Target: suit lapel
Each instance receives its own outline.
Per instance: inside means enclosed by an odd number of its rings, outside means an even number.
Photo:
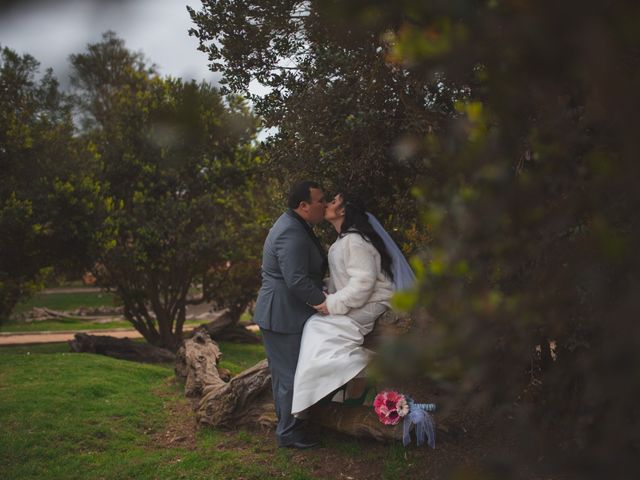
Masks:
[[[292,210],[288,210],[287,213],[301,224],[310,237],[317,248],[321,256],[322,260],[322,265],[321,269],[323,278],[326,273],[328,265],[327,255],[318,238],[308,223],[301,217],[297,213]]]

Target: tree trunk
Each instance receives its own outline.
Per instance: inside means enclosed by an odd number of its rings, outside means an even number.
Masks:
[[[216,384],[205,386],[196,413],[196,417],[199,423],[206,424],[222,428],[230,428],[261,425],[270,427],[275,425],[277,421],[271,391],[271,378],[266,359],[264,360],[234,377],[222,386]]]
[[[261,339],[256,335],[237,323],[240,316],[234,315],[231,311],[227,310],[209,323],[200,325],[193,331],[205,331],[210,337],[216,341],[228,341],[238,343],[252,343],[257,344],[261,343]]]
[[[135,309],[125,301],[124,316],[149,344],[156,347],[168,350],[175,353],[182,342],[182,334],[172,330],[173,322],[171,318],[171,313],[161,308],[158,301],[153,302],[153,314],[149,313],[147,306],[144,303],[138,302]]]
[[[255,425],[275,425],[276,420],[271,393],[270,375],[266,359],[226,382],[221,377],[217,364],[221,356],[218,346],[205,331],[201,330],[185,341],[178,351],[176,361],[176,374],[185,380],[185,394],[194,400],[194,406],[198,422],[224,428]]]
[[[191,339],[185,341],[178,350],[176,355],[175,372],[178,377],[185,381],[185,395],[189,398],[195,398],[199,399],[203,395],[205,386],[217,386],[221,387],[226,383],[221,377],[217,368],[217,364],[222,355],[218,345],[214,342],[203,332],[196,332]]]
[[[171,362],[175,361],[175,355],[171,351],[151,345],[138,343],[128,339],[123,339],[107,336],[90,335],[83,333],[76,333],[74,340],[68,341],[72,351],[79,353],[93,353],[100,354],[120,359],[148,363],[158,363]]]

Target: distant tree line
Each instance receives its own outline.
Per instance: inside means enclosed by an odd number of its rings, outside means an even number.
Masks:
[[[19,300],[31,294],[48,271],[81,272],[83,268],[92,270],[100,285],[114,289],[123,304],[125,316],[150,343],[175,350],[181,340],[187,304],[213,300],[219,308],[228,308],[236,321],[253,300],[259,286],[261,243],[270,220],[269,183],[260,177],[261,158],[255,139],[259,121],[240,96],[223,96],[211,85],[160,77],[141,55],[130,51],[114,33],[107,32],[100,43],[88,45],[87,51],[70,56],[72,92],[62,93],[50,70],[38,81],[38,62],[28,55],[20,56],[7,48],[3,49],[0,82],[2,135],[0,195],[1,260],[0,271],[1,318],[6,318]]]

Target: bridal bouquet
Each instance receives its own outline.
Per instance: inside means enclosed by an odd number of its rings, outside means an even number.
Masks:
[[[409,407],[405,396],[393,391],[385,391],[378,393],[374,400],[373,406],[381,422],[386,425],[397,425],[403,416],[404,418],[409,412]]]
[[[422,445],[426,440],[431,448],[435,448],[435,426],[433,420],[428,412],[434,412],[436,408],[435,404],[430,403],[426,404],[415,403],[412,398],[394,391],[382,391],[376,395],[373,403],[374,409],[380,421],[386,425],[395,425],[399,423],[401,419],[404,419],[403,428],[403,444],[406,446],[411,443],[410,431],[413,424],[415,426],[417,446]]]

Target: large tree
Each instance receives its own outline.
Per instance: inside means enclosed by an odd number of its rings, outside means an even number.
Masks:
[[[342,14],[332,2],[310,1],[277,1],[255,0],[244,2],[229,0],[204,0],[200,11],[190,10],[196,27],[190,32],[200,40],[200,49],[208,53],[212,69],[223,72],[223,83],[229,91],[251,93],[249,86],[258,83],[266,87],[268,92],[251,95],[257,110],[273,133],[267,143],[269,166],[276,176],[287,182],[300,177],[318,178],[331,190],[347,189],[363,199],[369,208],[407,239],[415,224],[416,212],[411,190],[415,180],[424,170],[416,148],[421,138],[429,131],[440,128],[442,123],[453,111],[450,88],[434,77],[427,81],[403,68],[386,62],[385,38],[378,32],[354,28],[341,20]]]
[[[39,63],[30,55],[20,55],[5,47],[0,54],[0,296],[0,321],[7,318],[18,301],[33,293],[41,284],[44,274],[54,269],[76,271],[86,264],[92,228],[91,211],[98,195],[97,187],[91,178],[83,173],[86,161],[74,136],[74,129],[69,102],[60,90],[50,69],[39,77]]]
[[[263,187],[256,177],[256,168],[260,161],[253,144],[258,122],[243,101],[231,96],[225,99],[210,85],[158,77],[140,55],[129,52],[122,41],[109,31],[100,43],[89,45],[86,52],[72,56],[73,80],[78,106],[85,114],[84,139],[99,161],[98,176],[103,186],[104,202],[102,226],[97,232],[96,275],[101,284],[114,288],[123,302],[125,315],[150,343],[174,350],[181,342],[187,303],[209,300],[225,291],[230,292],[225,304],[237,318],[256,293],[259,280],[257,258],[264,226],[261,221]],[[201,286],[203,295],[194,299],[189,290]],[[254,270],[247,270],[245,263],[251,263]]]

